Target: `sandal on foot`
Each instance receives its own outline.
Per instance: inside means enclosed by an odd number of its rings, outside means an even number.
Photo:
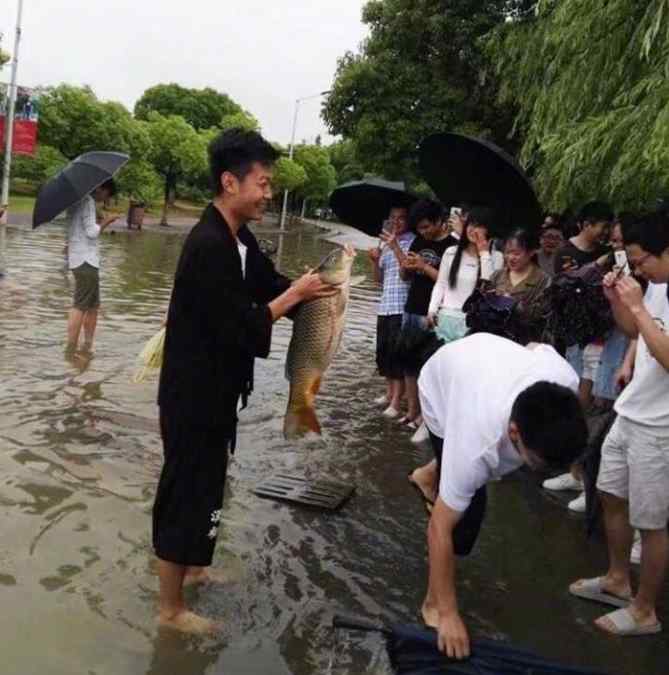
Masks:
[[[653,625],[639,625],[628,608],[622,608],[608,614],[601,618],[608,620],[612,624],[613,629],[604,628],[596,621],[596,625],[599,629],[613,635],[627,637],[659,634],[662,629],[662,625],[658,622]]]
[[[577,597],[617,607],[625,608],[629,605],[631,598],[618,596],[608,592],[603,589],[603,585],[604,577],[598,577],[587,579],[571,584],[569,588],[569,593]]]
[[[412,473],[408,473],[408,480],[410,484],[418,493],[423,501],[425,507],[430,515],[434,506],[434,501],[427,496],[423,491],[420,486],[412,477]]]

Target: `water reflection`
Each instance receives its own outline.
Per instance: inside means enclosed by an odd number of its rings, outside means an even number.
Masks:
[[[333,612],[340,611],[392,621],[414,621],[425,588],[425,513],[405,481],[409,469],[426,458],[393,423],[381,420],[371,401],[380,387],[373,365],[376,290],[369,282],[353,289],[348,326],[341,352],[325,378],[317,408],[326,433],[321,440],[287,444],[281,431],[288,390],[282,370],[291,329],[288,320],[276,324],[271,357],[258,365],[256,388],[250,408],[242,413],[238,451],[230,467],[216,561],[231,575],[223,588],[192,594],[197,611],[224,621],[222,634],[206,641],[184,639],[155,629],[156,581],[150,546],[150,511],[161,460],[155,401],[156,381],[132,385],[137,353],[159,326],[167,304],[182,236],[122,233],[102,239],[102,306],[94,353],[65,359],[63,346],[71,289],[62,258],[63,233],[57,228],[33,232],[9,231],[5,245],[9,279],[15,286],[0,285],[0,509],[1,513],[0,587],[7,611],[0,615],[6,673],[44,672],[53,675],[94,672],[98,675],[200,675],[255,673],[309,675],[327,673],[389,673],[379,639],[342,632],[336,637],[329,626]],[[609,640],[595,633],[590,621],[602,610],[569,598],[565,588],[575,577],[600,572],[604,557],[601,541],[584,542],[579,522],[524,481],[515,479],[492,486],[490,515],[475,555],[460,567],[462,608],[474,633],[512,639],[551,656],[606,667],[612,673],[661,673],[669,645],[666,637],[626,642]],[[356,485],[356,495],[340,513],[325,514],[255,498],[252,488],[278,470],[328,475]],[[293,277],[317,263],[332,246],[313,232],[262,233],[276,244],[276,265]],[[354,275],[368,271],[364,254],[355,259]]]

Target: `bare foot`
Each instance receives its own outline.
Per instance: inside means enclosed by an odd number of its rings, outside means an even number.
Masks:
[[[211,620],[207,619],[187,610],[183,610],[175,615],[169,616],[161,613],[158,618],[159,626],[190,634],[210,634],[220,631],[220,624]]]
[[[206,585],[213,584],[222,585],[230,581],[229,575],[226,574],[223,570],[212,568],[208,568],[195,572],[188,572],[184,578],[184,587],[199,585]]]
[[[431,472],[422,468],[416,468],[409,476],[409,482],[421,492],[424,498],[429,502],[434,503],[436,498],[436,494],[432,480]]]
[[[429,627],[438,628],[439,624],[439,617],[437,609],[433,606],[429,604],[426,600],[423,604],[421,610],[421,614],[423,618],[425,625]]]

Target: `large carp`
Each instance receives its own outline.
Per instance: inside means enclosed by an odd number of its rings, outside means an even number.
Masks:
[[[340,345],[345,322],[345,317],[349,294],[352,264],[355,256],[355,249],[348,245],[329,253],[315,270],[323,282],[336,286],[341,292],[329,297],[318,298],[302,304],[294,317],[293,331],[286,362],[286,377],[290,383],[289,401],[284,423],[284,437],[289,438],[301,437],[310,431],[320,434],[321,430],[316,414],[314,403],[324,374],[331,363]]]

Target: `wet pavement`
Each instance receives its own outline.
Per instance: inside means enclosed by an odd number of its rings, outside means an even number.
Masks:
[[[427,454],[410,446],[408,432],[382,419],[371,401],[383,389],[373,370],[376,289],[370,281],[354,289],[343,347],[324,381],[317,408],[326,435],[320,440],[287,444],[281,433],[288,389],[282,365],[290,336],[290,323],[282,320],[275,328],[272,356],[256,368],[256,391],[242,415],[238,450],[230,466],[216,563],[229,572],[229,581],[220,588],[190,592],[197,611],[224,621],[221,634],[208,639],[180,637],[155,628],[157,584],[150,546],[150,511],[161,460],[155,401],[156,378],[139,385],[131,382],[140,348],[161,325],[183,236],[120,232],[102,239],[102,308],[93,360],[65,358],[63,343],[73,281],[64,268],[62,228],[53,225],[36,231],[8,230],[4,252],[8,276],[0,285],[0,577],[2,655],[0,674],[164,675],[390,673],[379,637],[340,631],[336,639],[329,624],[334,611],[393,621],[415,621],[425,585],[427,516],[405,477]],[[475,553],[458,568],[461,607],[473,634],[509,640],[550,657],[601,668],[613,675],[663,675],[669,671],[669,637],[615,640],[599,634],[591,623],[604,609],[570,597],[565,588],[575,578],[601,572],[606,559],[601,538],[585,541],[582,521],[537,488],[535,479],[522,474],[492,485],[488,518]],[[258,498],[251,492],[257,483],[281,469],[355,483],[356,495],[339,513],[322,513]],[[282,270],[292,276],[318,261],[333,245],[311,230],[286,234],[277,258]],[[367,272],[365,256],[360,255],[353,274]],[[665,593],[662,610],[666,620],[669,596]],[[277,236],[264,229],[262,236],[278,242]]]

